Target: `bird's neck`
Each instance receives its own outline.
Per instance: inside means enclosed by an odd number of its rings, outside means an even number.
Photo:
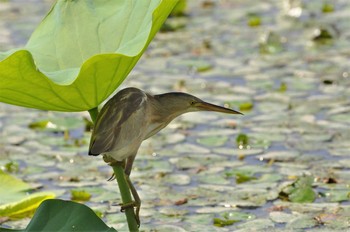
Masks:
[[[146,134],[144,139],[146,139],[152,136],[161,130],[169,124],[173,119],[181,114],[182,113],[175,113],[171,106],[166,104],[158,99],[153,97],[154,96],[149,96],[148,100],[150,104],[148,110],[151,112],[147,115],[151,115],[150,116],[148,123]]]
[[[182,114],[188,112],[182,109],[179,109],[165,98],[155,96],[155,97],[152,102],[153,106],[152,108],[154,117],[154,122],[156,122],[165,123],[164,127],[165,126],[171,122],[174,119]]]

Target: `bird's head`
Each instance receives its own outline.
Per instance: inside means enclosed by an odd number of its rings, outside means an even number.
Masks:
[[[181,114],[189,112],[204,111],[212,111],[230,114],[243,114],[239,112],[228,108],[227,108],[212,104],[204,101],[192,95],[186,93],[177,92],[167,93],[154,96],[158,101],[160,103],[160,107],[164,108],[168,112],[175,117]]]

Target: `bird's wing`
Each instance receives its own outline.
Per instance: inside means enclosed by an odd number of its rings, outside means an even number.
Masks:
[[[98,155],[102,153],[109,152],[119,146],[128,146],[124,143],[133,142],[124,138],[131,137],[141,132],[137,131],[127,131],[123,130],[123,126],[127,128],[131,124],[139,125],[143,121],[134,117],[136,116],[142,116],[145,112],[147,95],[140,90],[133,88],[128,88],[119,92],[105,104],[98,115],[91,138],[89,150],[89,155]],[[121,136],[121,131],[128,134]],[[122,142],[124,144],[117,144]]]

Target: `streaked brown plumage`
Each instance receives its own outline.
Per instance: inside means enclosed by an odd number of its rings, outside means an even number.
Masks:
[[[196,97],[185,93],[174,92],[157,95],[152,95],[144,92],[136,88],[127,88],[120,91],[105,104],[98,115],[96,121],[92,134],[89,150],[89,155],[95,155],[103,154],[105,160],[111,163],[116,162],[126,161],[125,168],[125,172],[129,186],[136,203],[136,216],[138,221],[138,215],[141,203],[136,191],[129,178],[133,162],[142,141],[152,136],[169,124],[175,118],[180,115],[188,112],[203,111],[214,111],[232,114],[242,114],[237,111],[207,103]]]

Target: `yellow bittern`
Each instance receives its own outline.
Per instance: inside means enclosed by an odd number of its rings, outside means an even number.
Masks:
[[[231,114],[241,114],[240,112],[208,103],[196,97],[189,94],[178,92],[173,92],[157,95],[152,95],[136,88],[127,88],[120,91],[107,102],[103,107],[97,117],[95,125],[93,130],[89,148],[89,155],[96,155],[102,154],[105,161],[112,165],[122,161],[124,165],[125,176],[130,190],[133,196],[135,202],[131,205],[122,205],[122,209],[132,206],[136,208],[136,219],[139,225],[139,213],[141,202],[136,190],[129,178],[133,163],[141,143],[158,132],[166,126],[175,118],[180,115],[188,112],[205,111],[213,111]]]

